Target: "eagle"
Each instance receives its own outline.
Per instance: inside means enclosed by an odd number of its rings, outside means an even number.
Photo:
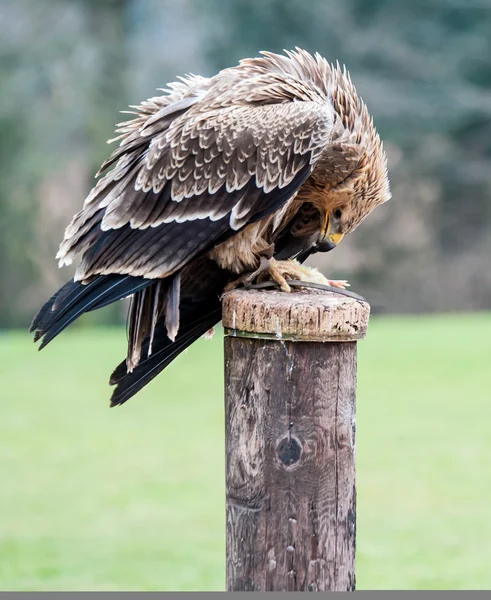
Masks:
[[[285,293],[291,290],[287,280],[318,281],[344,286],[347,282],[333,282],[301,264],[313,253],[332,250],[376,208],[390,198],[386,155],[367,108],[357,93],[346,68],[299,48],[282,54],[263,52],[209,78],[193,75],[178,78],[158,95],[132,107],[132,118],[116,126],[118,146],[99,171],[97,183],[67,228],[57,256],[60,266],[71,264],[75,257],[81,256],[74,276],[47,301],[34,318],[31,328],[42,348],[81,315],[130,296],[127,358],[114,370],[109,383],[115,387],[110,405],[121,405],[161,372],[176,356],[221,320],[221,297],[225,290],[266,277],[276,282]]]

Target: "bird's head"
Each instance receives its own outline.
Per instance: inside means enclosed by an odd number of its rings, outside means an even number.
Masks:
[[[298,47],[295,52],[287,52],[287,57],[265,52],[263,58],[243,61],[244,67],[261,74],[272,73],[276,74],[275,82],[295,82],[294,88],[288,88],[293,96],[298,93],[301,100],[311,102],[325,102],[332,114],[330,143],[326,144],[315,158],[314,167],[308,179],[298,192],[297,199],[301,203],[313,204],[320,216],[320,223],[315,219],[316,234],[320,230],[315,250],[326,251],[336,246],[345,235],[353,231],[376,207],[389,199],[390,195],[386,156],[379,136],[366,106],[358,94],[345,67],[331,64],[317,53],[313,56]],[[273,88],[268,87],[268,95]]]
[[[328,250],[334,247],[348,234],[355,230],[362,221],[379,205],[389,200],[391,196],[387,171],[385,153],[377,135],[377,147],[363,153],[357,167],[345,180],[334,187],[326,193],[327,198],[326,209],[323,215],[323,221],[317,246],[319,250]]]
[[[347,72],[339,67],[332,71],[334,83],[331,92],[331,99],[338,118],[338,123],[343,126],[341,136],[325,152],[313,174],[315,180],[324,172],[322,179],[326,181],[325,169],[329,171],[327,180],[332,182],[323,188],[323,220],[318,244],[325,244],[331,248],[338,244],[346,234],[350,233],[379,205],[390,199],[391,195],[387,167],[387,159],[382,143],[364,103],[358,96]]]

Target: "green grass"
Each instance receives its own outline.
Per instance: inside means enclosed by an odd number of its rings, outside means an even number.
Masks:
[[[0,590],[178,590],[224,589],[224,527],[222,365],[220,335],[211,342],[200,341],[145,390],[122,408],[108,409],[107,375],[125,352],[125,332],[118,329],[68,331],[39,355],[25,333],[0,334],[0,475]],[[489,588],[491,584],[491,472],[491,314],[372,319],[367,340],[359,344],[357,419],[358,506],[357,588]]]

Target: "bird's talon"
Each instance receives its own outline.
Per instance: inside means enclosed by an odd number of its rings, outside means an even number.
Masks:
[[[290,285],[284,280],[285,281],[281,282],[276,281],[276,282],[279,286],[281,290],[282,291],[286,293],[291,293],[292,289]]]

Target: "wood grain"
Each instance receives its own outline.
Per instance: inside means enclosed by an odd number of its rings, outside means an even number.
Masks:
[[[225,338],[227,525],[227,589],[239,591],[318,591],[355,589],[356,491],[355,480],[355,428],[356,342],[296,342],[279,338],[275,340],[230,335]],[[267,305],[269,295],[262,292],[254,304]],[[294,303],[296,294],[284,294]],[[347,314],[353,314],[351,305],[349,300]],[[251,302],[249,291],[243,301]]]
[[[234,290],[225,294],[223,298],[223,325],[230,335],[255,336],[267,339],[289,339],[295,341],[352,341],[364,338],[367,330],[370,308],[367,303],[333,293],[310,289],[293,292],[289,294],[280,291]]]

